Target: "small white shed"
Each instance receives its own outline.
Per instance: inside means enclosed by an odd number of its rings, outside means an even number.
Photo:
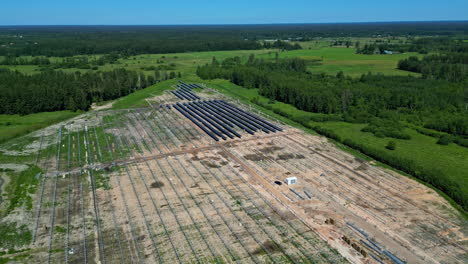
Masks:
[[[285,181],[287,185],[292,185],[297,183],[297,177],[287,177]]]

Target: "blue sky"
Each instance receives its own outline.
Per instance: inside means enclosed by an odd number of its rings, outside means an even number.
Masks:
[[[364,0],[322,0],[318,1],[310,0],[231,0],[227,1],[191,0],[168,0],[164,1],[152,0],[80,0],[76,1],[58,0],[11,0],[2,2],[0,9],[0,25],[135,25],[186,24],[241,24],[264,23],[317,23],[340,22],[395,21],[457,20],[468,20],[468,0],[398,0],[386,1]]]

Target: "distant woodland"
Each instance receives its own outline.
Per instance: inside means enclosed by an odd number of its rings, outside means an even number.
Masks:
[[[80,27],[20,28],[12,32],[0,26],[0,43],[5,45],[0,51],[0,56],[16,57],[21,56],[49,56],[66,57],[78,55],[101,54],[117,53],[124,57],[138,54],[161,53],[173,53],[203,51],[240,50],[251,50],[267,48],[276,48],[286,50],[299,49],[301,46],[291,44],[280,39],[270,42],[260,42],[255,39],[246,39],[238,33],[223,29],[207,27],[106,27]],[[75,28],[78,32],[68,31]]]
[[[412,22],[388,23],[309,24],[250,25],[179,26],[32,26],[0,27],[0,44],[5,44],[6,48],[0,48],[0,56],[19,56],[23,55],[38,56],[60,56],[60,57],[89,54],[106,54],[115,52],[125,56],[148,53],[168,53],[198,51],[235,50],[261,49],[269,46],[257,40],[284,40],[307,41],[313,39],[325,37],[343,37],[428,36],[432,35],[445,36],[454,36],[467,33],[468,22]]]

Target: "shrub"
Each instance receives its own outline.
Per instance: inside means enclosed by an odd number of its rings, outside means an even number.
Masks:
[[[459,145],[464,147],[468,147],[468,139],[459,137],[457,137],[454,139],[454,143],[458,144]]]
[[[403,126],[398,122],[390,120],[375,119],[370,122],[368,126],[365,127],[360,131],[365,132],[371,132],[377,137],[381,138],[388,137],[407,140],[411,139],[410,135],[403,132]]]
[[[435,131],[431,129],[423,128],[418,127],[417,129],[416,127],[416,131],[420,133],[421,134],[437,138],[439,138],[444,135],[443,133]]]
[[[336,140],[340,142],[342,142],[342,141],[341,137],[332,130],[320,127],[321,126],[315,126],[311,128],[316,131],[318,133],[325,136]]]
[[[449,145],[447,144],[451,143],[452,139],[449,137],[451,136],[445,135],[441,137],[440,137],[438,141],[437,140],[437,144],[442,145]]]
[[[396,142],[394,141],[389,141],[386,146],[387,149],[391,150],[395,150],[396,148]]]
[[[374,133],[374,137],[375,136],[379,138],[384,138],[385,136],[385,135],[382,131],[378,131]]]

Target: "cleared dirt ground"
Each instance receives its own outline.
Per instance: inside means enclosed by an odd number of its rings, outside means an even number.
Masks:
[[[27,218],[33,234],[33,259],[39,262],[64,263],[234,263],[379,263],[391,263],[383,249],[410,263],[467,263],[467,224],[450,205],[432,190],[408,178],[356,158],[338,149],[324,139],[281,124],[283,132],[273,133],[258,132],[253,136],[239,130],[243,138],[216,142],[173,109],[158,106],[176,101],[173,95],[165,94],[152,100],[152,108],[100,112],[63,127],[55,127],[57,133],[48,136],[47,141],[57,145],[56,151],[39,153],[38,165],[46,171],[35,199],[33,211]],[[284,184],[285,177],[298,177],[298,183],[290,186]],[[368,239],[377,244],[381,249],[371,245]],[[214,96],[200,93],[202,97],[210,98]]]

